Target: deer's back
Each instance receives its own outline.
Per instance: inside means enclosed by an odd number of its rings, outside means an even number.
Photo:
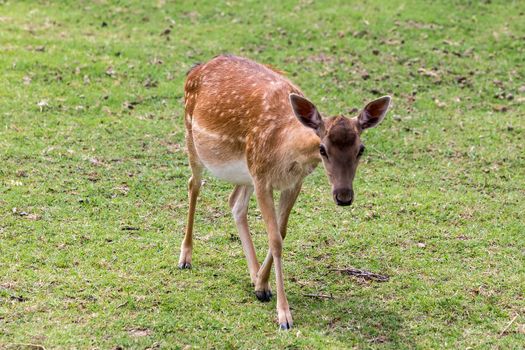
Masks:
[[[222,135],[247,136],[254,128],[277,123],[294,121],[292,110],[288,101],[288,97],[291,92],[300,93],[299,89],[281,74],[268,67],[244,58],[232,56],[219,56],[205,64],[197,66],[189,72],[185,86],[185,95],[187,103],[187,112],[199,126]]]

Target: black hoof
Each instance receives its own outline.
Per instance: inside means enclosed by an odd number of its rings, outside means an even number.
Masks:
[[[256,296],[259,301],[264,302],[268,302],[271,300],[272,294],[270,290],[263,290],[261,291],[255,291]]]
[[[191,263],[180,263],[178,266],[179,269],[191,269]]]
[[[290,322],[291,323],[287,322],[284,322],[286,323],[281,323],[279,326],[280,329],[283,330],[290,330],[292,327],[292,323]]]

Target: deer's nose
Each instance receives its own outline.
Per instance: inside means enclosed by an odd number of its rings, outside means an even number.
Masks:
[[[337,205],[342,206],[348,206],[352,204],[354,196],[354,193],[352,189],[338,189],[334,191],[334,199]]]

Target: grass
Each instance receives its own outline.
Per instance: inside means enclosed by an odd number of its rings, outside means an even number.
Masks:
[[[525,5],[519,1],[367,1],[208,2],[0,1],[0,126],[0,348],[95,348],[290,348],[439,349],[443,348],[516,349],[523,346],[525,334],[525,200]],[[377,95],[392,94],[395,105],[382,125],[363,136],[367,149],[355,180],[356,202],[350,209],[335,207],[321,167],[308,178],[292,214],[284,254],[285,283],[296,327],[290,332],[277,332],[275,302],[260,304],[254,297],[244,257],[226,201],[232,186],[208,177],[198,206],[193,270],[177,270],[178,251],[185,225],[188,170],[183,141],[182,88],[186,70],[196,61],[205,61],[224,51],[245,56],[284,70],[326,114],[349,113]],[[250,221],[260,260],[268,248],[264,228],[252,198]],[[331,271],[350,266],[391,276],[387,283],[367,282]],[[335,299],[319,300],[304,294],[331,293]]]

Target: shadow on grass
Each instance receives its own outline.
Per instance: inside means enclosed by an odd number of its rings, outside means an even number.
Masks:
[[[280,345],[317,346],[322,345],[349,348],[356,346],[363,348],[383,348],[404,349],[417,347],[412,339],[408,338],[409,331],[404,324],[403,318],[383,301],[373,295],[350,296],[343,293],[334,294],[334,299],[317,299],[305,296],[301,288],[291,288],[287,294],[292,310],[294,321],[293,337],[276,337],[281,333],[277,331],[275,295],[270,303],[260,303],[256,299],[246,274],[232,274],[223,270],[213,272],[219,279],[229,277],[225,283],[205,282],[211,278],[205,263],[200,263],[200,269],[189,270],[182,274],[177,270],[178,281],[173,281],[173,291],[166,295],[160,303],[160,313],[157,318],[157,332],[168,337],[175,336],[182,342],[195,344],[208,337],[215,336],[215,341],[230,342],[234,348],[247,342],[255,347],[277,341]],[[256,338],[249,338],[251,333],[262,330]],[[296,331],[300,331],[304,336],[295,338]]]
[[[368,344],[372,347],[381,344],[394,348],[414,348],[415,344],[411,339],[407,339],[407,335],[402,317],[391,309],[385,308],[385,305],[378,300],[371,300],[366,298],[352,297],[345,299],[336,296],[332,299],[324,300],[317,300],[307,297],[297,297],[290,298],[291,305],[295,305],[295,314],[297,321],[304,327],[318,328],[321,332],[324,328],[326,335],[334,338],[343,343],[353,344],[357,343]]]

